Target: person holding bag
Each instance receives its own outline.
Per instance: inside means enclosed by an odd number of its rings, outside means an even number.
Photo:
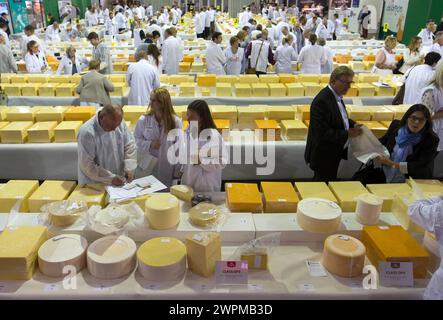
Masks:
[[[246,73],[249,74],[255,74],[259,76],[267,73],[267,67],[268,63],[273,65],[275,64],[272,50],[270,46],[269,42],[262,40],[262,35],[261,33],[257,35],[257,40],[253,40],[248,46],[245,55],[249,62],[250,67],[248,69]]]

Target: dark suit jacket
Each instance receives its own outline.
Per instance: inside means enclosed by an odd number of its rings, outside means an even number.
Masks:
[[[310,109],[310,123],[308,132],[307,143],[305,151],[305,160],[312,170],[316,171],[336,173],[341,159],[347,159],[347,149],[343,150],[348,138],[348,134],[345,128],[338,104],[331,89],[327,86],[316,96],[312,102]],[[349,124],[350,128],[354,127],[355,122],[349,119]]]
[[[433,174],[434,160],[437,154],[437,147],[440,139],[434,134],[428,134],[423,137],[421,142],[414,146],[413,153],[408,156],[406,160],[408,169],[408,176],[417,179],[431,179]],[[392,153],[396,143],[395,139],[400,128],[400,120],[394,120],[391,124],[388,130],[384,136],[379,141],[387,148],[390,153]]]

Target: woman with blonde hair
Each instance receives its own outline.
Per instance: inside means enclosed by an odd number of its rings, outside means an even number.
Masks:
[[[168,91],[165,87],[160,87],[151,92],[149,106],[145,115],[141,116],[136,125],[134,133],[138,154],[138,167],[136,173],[136,177],[143,177],[152,174],[167,186],[170,187],[174,178],[179,176],[180,166],[178,163],[171,163],[168,159],[168,151],[174,144],[183,142],[182,129],[182,121],[176,114],[173,109],[170,95]],[[168,141],[167,137],[175,129],[177,129],[175,137],[172,141]]]
[[[422,100],[422,104],[426,106],[429,110],[431,112],[434,131],[440,139],[437,151],[443,151],[443,64],[439,64],[437,68],[434,78],[430,85],[423,89],[421,94]]]
[[[62,59],[60,63],[56,72],[57,75],[63,74],[68,75],[73,75],[81,72],[89,65],[87,59],[83,58],[76,54],[76,50],[74,46],[69,46],[66,50],[66,55]]]
[[[296,51],[292,45],[295,38],[290,34],[282,39],[282,43],[276,50],[274,57],[274,61],[276,61],[276,74],[288,74],[292,73],[292,61],[297,61],[298,55]]]
[[[397,63],[395,58],[395,54],[393,51],[397,45],[397,39],[392,36],[388,36],[385,40],[385,45],[377,52],[375,61],[375,65],[372,71],[373,73],[377,73],[383,75],[392,75],[394,70],[397,68]]]
[[[423,62],[424,56],[420,54],[420,50],[422,45],[422,40],[419,36],[414,36],[411,40],[407,50],[403,58],[404,62],[400,69],[399,68],[400,73],[404,74],[412,67],[419,65]]]

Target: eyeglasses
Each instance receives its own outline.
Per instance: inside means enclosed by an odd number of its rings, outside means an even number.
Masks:
[[[425,123],[426,121],[426,119],[424,118],[417,117],[412,115],[412,117],[411,115],[408,119],[412,121],[412,122],[416,122],[422,124],[420,123]]]

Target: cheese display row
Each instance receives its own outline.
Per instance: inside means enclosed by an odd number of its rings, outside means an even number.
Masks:
[[[96,111],[96,107],[90,106],[77,106],[65,107],[61,106],[49,107],[37,106],[33,107],[19,106],[17,107],[8,107],[3,110],[5,116],[4,120],[10,122],[19,121],[42,122],[55,122],[59,123],[62,121],[80,121],[85,122],[95,115]]]

